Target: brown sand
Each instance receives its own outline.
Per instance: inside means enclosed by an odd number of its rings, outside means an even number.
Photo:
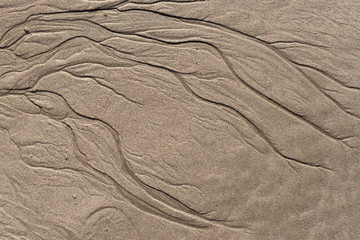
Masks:
[[[355,0],[334,1],[266,0],[76,0],[5,0],[0,3],[0,239],[99,240],[115,239],[176,240],[218,239],[223,240],[304,240],[356,240],[360,238],[360,2]]]

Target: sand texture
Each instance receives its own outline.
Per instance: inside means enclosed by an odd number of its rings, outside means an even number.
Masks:
[[[110,0],[0,0],[0,240],[273,240],[360,240],[360,1],[354,0]]]

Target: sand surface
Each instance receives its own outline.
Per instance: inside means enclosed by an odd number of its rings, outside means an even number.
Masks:
[[[0,240],[35,240],[233,240],[360,240],[360,2],[356,0],[259,0],[1,0],[0,5]]]

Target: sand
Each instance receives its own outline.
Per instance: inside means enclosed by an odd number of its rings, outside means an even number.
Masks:
[[[360,2],[351,0],[340,1],[218,0],[4,0],[0,4],[0,239],[128,240],[274,240],[357,240],[360,236]]]

